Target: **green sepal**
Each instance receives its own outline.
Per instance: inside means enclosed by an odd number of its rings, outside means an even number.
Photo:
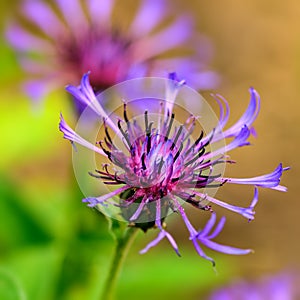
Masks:
[[[109,226],[108,226],[110,234],[111,234],[114,239],[115,240],[117,241],[122,239],[126,230],[127,226],[128,227],[126,223],[118,220],[114,218],[106,217],[106,218],[108,221]]]

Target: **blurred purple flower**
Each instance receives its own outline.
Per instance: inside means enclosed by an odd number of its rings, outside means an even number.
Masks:
[[[223,216],[213,231],[216,220],[216,215],[208,203],[215,204],[241,215],[250,221],[254,219],[254,208],[258,200],[258,186],[283,191],[287,189],[279,184],[282,173],[289,168],[283,168],[281,164],[271,173],[256,177],[239,179],[223,177],[219,174],[214,174],[216,165],[232,163],[225,154],[229,151],[249,144],[250,129],[259,112],[260,106],[260,97],[254,89],[250,89],[250,103],[246,111],[239,121],[227,129],[223,130],[229,118],[229,107],[227,101],[219,95],[214,96],[220,108],[220,116],[218,125],[213,131],[204,136],[203,130],[193,143],[192,136],[196,123],[196,116],[191,115],[185,122],[174,128],[175,115],[173,111],[174,102],[178,91],[182,88],[184,81],[177,81],[172,73],[170,77],[170,84],[166,92],[168,101],[160,104],[159,119],[155,123],[146,109],[143,114],[144,124],[140,125],[136,120],[130,121],[128,117],[127,104],[124,103],[123,117],[119,116],[108,116],[101,105],[97,100],[89,82],[88,73],[82,77],[81,87],[68,86],[67,91],[80,101],[91,108],[104,121],[105,135],[102,140],[97,143],[99,147],[85,140],[69,127],[62,116],[59,127],[65,138],[73,143],[77,143],[98,153],[109,160],[109,164],[105,164],[102,170],[96,170],[96,174],[90,175],[102,180],[104,184],[122,186],[100,197],[90,197],[83,200],[91,207],[111,204],[109,200],[115,196],[119,196],[119,204],[124,218],[135,226],[140,227],[145,231],[149,228],[155,226],[160,230],[158,237],[143,249],[141,253],[145,252],[164,238],[168,239],[177,254],[178,248],[174,239],[165,229],[163,222],[169,210],[177,211],[181,216],[190,234],[190,238],[200,256],[214,263],[213,259],[206,255],[199,244],[223,253],[239,255],[250,253],[249,249],[240,249],[222,245],[212,241],[221,231],[226,220]],[[205,189],[219,187],[226,183],[254,185],[254,196],[249,206],[243,207],[232,205],[208,195]],[[185,201],[198,209],[211,212],[211,216],[205,227],[201,231],[196,230],[190,222],[182,205]],[[125,149],[123,152],[115,143],[111,135],[119,137],[124,144]],[[233,138],[227,145],[217,146],[215,150],[211,145],[219,145],[219,141],[228,138]],[[211,151],[206,150],[209,146]]]
[[[101,91],[117,83],[127,79],[148,76],[164,76],[175,70],[188,81],[189,85],[197,89],[211,89],[218,83],[218,76],[206,68],[211,55],[211,48],[207,39],[193,31],[193,21],[189,15],[183,14],[177,17],[164,0],[141,0],[138,10],[127,29],[117,23],[124,13],[112,18],[112,13],[115,5],[113,0],[87,0],[84,4],[78,0],[54,0],[52,4],[45,1],[29,0],[23,0],[20,11],[22,18],[18,21],[11,21],[6,30],[6,36],[9,42],[15,49],[19,56],[19,60],[25,71],[32,75],[25,84],[26,91],[34,99],[40,100],[46,93],[67,83],[78,84],[84,73],[91,71],[90,81],[94,91]],[[175,49],[179,55],[168,55]],[[166,20],[170,20],[170,16],[172,21],[163,26]],[[24,18],[27,24],[21,23]],[[132,12],[132,7],[127,10]]]
[[[241,300],[239,299],[248,300],[294,300],[299,299],[300,295],[299,282],[299,275],[293,272],[287,272],[285,273],[277,274],[277,275],[264,278],[256,281],[252,281],[240,280],[232,283],[227,286],[222,287],[212,292],[210,296],[206,300]]]

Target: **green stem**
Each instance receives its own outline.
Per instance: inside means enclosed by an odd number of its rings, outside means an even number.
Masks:
[[[128,227],[124,234],[121,238],[116,239],[116,245],[114,254],[113,259],[111,263],[108,276],[105,283],[103,292],[101,300],[109,300],[113,299],[114,288],[118,277],[125,259],[131,246],[134,239],[138,232],[138,228],[134,227]]]

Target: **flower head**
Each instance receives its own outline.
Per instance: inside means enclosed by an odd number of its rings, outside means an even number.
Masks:
[[[272,172],[265,175],[242,179],[223,177],[217,166],[233,162],[225,155],[229,151],[249,144],[248,139],[251,133],[252,124],[258,114],[260,107],[260,97],[254,89],[250,89],[250,103],[244,115],[233,125],[229,128],[224,130],[229,114],[229,107],[227,101],[218,94],[215,98],[220,107],[220,117],[217,123],[210,132],[199,131],[197,135],[197,116],[190,114],[185,121],[178,122],[175,117],[178,110],[175,101],[179,93],[184,87],[184,81],[176,80],[172,73],[166,87],[166,95],[164,101],[157,99],[156,108],[144,110],[142,114],[129,117],[129,111],[130,103],[123,102],[123,116],[106,113],[94,94],[89,82],[88,75],[83,76],[80,88],[70,86],[66,89],[80,101],[89,106],[103,121],[103,135],[96,145],[85,140],[68,126],[62,116],[59,129],[64,133],[64,137],[73,143],[77,143],[98,153],[108,161],[103,164],[103,169],[90,174],[103,182],[106,186],[119,186],[110,192],[99,197],[89,197],[83,200],[91,207],[113,206],[118,207],[123,218],[133,226],[141,227],[144,231],[154,226],[158,228],[160,232],[157,238],[140,252],[144,253],[164,238],[168,239],[175,251],[179,254],[177,245],[172,236],[166,230],[164,223],[166,216],[171,212],[177,212],[182,218],[189,232],[191,240],[200,256],[214,263],[213,259],[206,255],[202,249],[201,244],[207,247],[220,252],[237,255],[246,254],[251,251],[218,244],[213,240],[221,231],[226,220],[222,217],[218,224],[214,227],[217,217],[211,206],[217,205],[241,215],[250,221],[254,219],[254,208],[258,200],[258,187],[268,188],[285,191],[285,187],[279,185],[282,172],[288,169],[280,165]],[[215,198],[209,191],[229,183],[236,184],[246,184],[254,186],[254,196],[248,207],[244,207],[232,205]],[[189,220],[183,207],[186,202],[198,209],[211,213],[211,217],[205,227],[201,230],[196,230]],[[155,107],[152,103],[155,100],[143,98],[143,106]],[[231,139],[228,144],[222,143],[225,139]],[[131,108],[140,107],[136,103]]]
[[[193,32],[193,22],[190,16],[186,14],[176,18],[171,9],[164,0],[143,0],[137,2],[138,10],[130,25],[126,28],[119,23],[113,21],[122,19],[123,12],[114,18],[110,17],[115,10],[114,0],[88,0],[83,3],[78,0],[54,0],[51,5],[45,1],[29,0],[24,0],[21,5],[21,20],[10,22],[6,32],[7,39],[17,52],[22,66],[33,77],[24,84],[27,91],[34,99],[39,99],[50,90],[65,84],[70,83],[77,85],[83,73],[91,71],[90,81],[94,91],[101,91],[117,83],[127,79],[145,76],[164,76],[175,69],[185,77],[194,88],[207,89],[214,87],[217,82],[217,77],[215,73],[207,70],[207,63],[211,52],[208,41]],[[183,51],[177,56],[166,55],[171,51],[185,49],[190,51]],[[26,24],[21,23],[22,18],[26,20]],[[165,22],[171,18],[172,22]]]
[[[272,276],[266,277],[256,281],[252,281],[240,280],[232,283],[228,285],[215,290],[207,299],[210,300],[239,300],[241,299],[250,300],[254,299],[259,300],[269,299],[270,300],[285,300],[299,299],[300,294],[299,285],[299,275],[295,272],[286,272],[284,273],[280,273]]]

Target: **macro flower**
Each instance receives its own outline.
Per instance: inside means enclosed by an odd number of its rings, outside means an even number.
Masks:
[[[140,106],[136,103],[132,105],[123,100],[123,116],[116,113],[108,114],[96,97],[89,82],[89,73],[83,76],[80,87],[70,86],[66,88],[77,100],[90,107],[103,122],[101,139],[94,143],[86,140],[72,129],[61,116],[59,128],[63,133],[65,138],[73,144],[79,144],[99,154],[103,161],[102,168],[89,173],[107,186],[118,187],[99,197],[88,197],[83,200],[90,207],[114,206],[119,207],[123,220],[128,221],[131,226],[139,227],[145,231],[152,227],[159,228],[159,233],[157,238],[147,245],[140,253],[144,253],[159,243],[163,238],[167,238],[178,255],[178,247],[173,237],[166,229],[164,221],[169,212],[177,212],[182,218],[189,232],[191,241],[200,256],[214,263],[213,259],[205,254],[201,245],[223,253],[239,255],[250,253],[251,249],[240,249],[219,244],[213,240],[221,231],[225,223],[224,216],[216,225],[217,217],[211,206],[217,205],[239,214],[250,221],[254,219],[254,208],[258,200],[258,187],[268,188],[286,192],[286,187],[280,185],[280,180],[282,173],[289,168],[283,168],[281,164],[271,173],[250,178],[234,178],[222,177],[217,166],[232,163],[226,153],[238,147],[249,145],[248,139],[253,131],[252,124],[260,111],[260,97],[254,89],[250,88],[250,102],[248,108],[239,120],[228,129],[224,129],[229,117],[229,106],[226,100],[218,94],[214,96],[220,108],[220,114],[218,122],[210,132],[198,131],[197,120],[205,116],[196,116],[190,113],[185,121],[178,122],[174,114],[178,110],[175,102],[179,92],[185,87],[185,81],[179,80],[173,72],[167,81],[165,92],[165,99],[158,99],[155,109],[151,99],[142,98],[143,108],[149,106],[141,114],[130,116],[129,108],[134,109]],[[254,186],[254,194],[249,206],[243,207],[224,202],[214,197],[209,191],[228,184],[244,184]],[[186,203],[211,214],[209,220],[202,230],[197,230],[188,219],[184,207]],[[226,139],[230,141],[226,144],[221,142]]]
[[[207,39],[193,31],[193,21],[190,15],[182,13],[179,16],[165,0],[142,0],[136,3],[136,7],[126,7],[127,12],[119,11],[121,3],[116,3],[112,0],[89,0],[85,1],[75,0],[54,0],[50,2],[34,0],[24,0],[21,4],[19,20],[10,20],[6,30],[6,38],[16,51],[22,67],[31,76],[25,83],[25,89],[32,98],[39,100],[50,91],[67,83],[78,84],[84,73],[91,71],[90,82],[96,93],[127,79],[148,76],[165,76],[176,69],[178,74],[188,80],[189,84],[197,89],[209,89],[215,87],[218,80],[217,75],[206,67],[211,55],[211,47]],[[137,11],[128,27],[122,25],[122,18],[137,7]]]

